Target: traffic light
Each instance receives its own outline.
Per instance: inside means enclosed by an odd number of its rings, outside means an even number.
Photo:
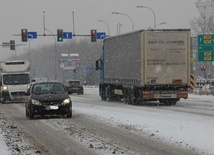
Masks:
[[[97,31],[98,30],[94,29],[92,30],[91,31],[91,42],[96,42],[97,40]]]
[[[22,39],[21,37],[22,41],[23,42],[27,42],[28,40],[28,34],[27,29],[21,29],[21,35]]]
[[[15,50],[15,40],[10,40],[10,50]]]
[[[99,59],[95,61],[95,70],[99,70],[100,68],[100,63],[101,59]]]
[[[57,29],[57,41],[59,42],[63,42],[63,29]]]

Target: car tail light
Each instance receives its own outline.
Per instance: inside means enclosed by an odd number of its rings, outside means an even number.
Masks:
[[[65,87],[70,88],[73,86],[69,84],[66,84]]]
[[[82,88],[83,86],[84,85],[80,85],[78,86]]]

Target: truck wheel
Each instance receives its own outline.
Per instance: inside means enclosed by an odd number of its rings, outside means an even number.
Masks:
[[[167,106],[175,105],[177,102],[177,100],[170,99],[168,100],[164,100],[164,105]]]
[[[131,105],[134,103],[132,91],[130,89],[127,94],[127,100],[128,104],[132,104]]]
[[[131,89],[130,88],[127,92],[127,100],[128,104],[135,105],[141,104],[139,103],[141,102],[137,99],[136,98],[134,94],[134,91]]]
[[[171,100],[170,103],[172,105],[176,105],[177,101],[175,100]]]
[[[159,102],[160,104],[164,104],[166,102],[162,99],[160,99]]]
[[[106,89],[106,100],[109,101],[113,101],[111,94],[111,89],[109,85]]]
[[[101,96],[101,100],[104,101],[108,100],[106,98],[106,97]]]

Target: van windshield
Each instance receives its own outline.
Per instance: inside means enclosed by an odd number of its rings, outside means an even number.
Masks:
[[[3,84],[8,85],[14,85],[29,84],[30,82],[30,78],[29,74],[6,74],[4,75],[3,76]]]

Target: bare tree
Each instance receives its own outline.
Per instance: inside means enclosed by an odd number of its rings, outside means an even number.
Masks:
[[[190,20],[190,24],[194,33],[197,35],[198,34],[214,33],[214,0],[199,0],[196,2],[196,6],[200,14],[200,17],[198,18],[193,19],[195,20]]]

